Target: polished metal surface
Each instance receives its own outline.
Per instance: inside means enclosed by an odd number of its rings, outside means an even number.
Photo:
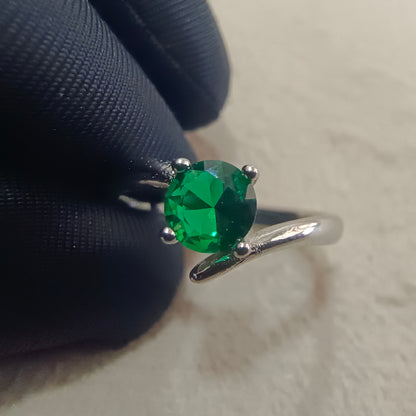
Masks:
[[[169,182],[162,181],[158,180],[150,179],[144,179],[137,181],[140,184],[149,186],[154,188],[161,189],[167,189],[169,186]]]
[[[298,216],[298,219],[287,221],[270,226],[264,227],[245,238],[238,246],[250,247],[247,255],[243,256],[239,255],[237,248],[221,253],[216,253],[208,257],[192,269],[190,273],[190,277],[191,281],[198,283],[220,276],[234,269],[244,263],[266,254],[272,253],[282,249],[294,246],[307,245],[322,245],[335,243],[341,237],[343,226],[340,218],[332,215],[318,214],[302,217],[302,214],[294,212],[284,212],[284,215],[291,215]],[[270,217],[274,216],[279,217],[282,213],[278,211],[264,211]]]
[[[251,165],[246,165],[242,167],[242,171],[250,180],[253,185],[256,183],[259,177],[259,170],[255,167]]]
[[[247,242],[241,242],[237,244],[233,252],[234,256],[241,259],[241,258],[245,258],[249,256],[251,252],[252,248],[250,244]]]
[[[171,244],[175,244],[178,242],[176,238],[175,232],[169,227],[164,227],[161,231],[160,236],[163,243],[171,245]]]
[[[177,172],[182,172],[190,168],[192,164],[191,164],[190,160],[189,160],[185,158],[177,158],[172,164],[172,168]]]

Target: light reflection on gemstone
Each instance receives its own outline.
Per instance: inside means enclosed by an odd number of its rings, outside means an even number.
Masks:
[[[174,230],[177,240],[190,249],[201,252],[211,253],[223,250],[232,246],[246,235],[254,222],[256,207],[255,193],[249,179],[236,167],[228,163],[220,161],[202,161],[192,165],[191,169],[178,173],[171,183],[165,195],[165,216],[169,227]]]

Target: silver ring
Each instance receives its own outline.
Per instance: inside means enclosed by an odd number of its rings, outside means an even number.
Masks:
[[[210,255],[192,269],[190,273],[191,281],[198,283],[223,275],[246,262],[275,251],[294,246],[315,245],[323,245],[335,243],[341,237],[343,228],[342,221],[338,216],[319,213],[312,213],[297,211],[284,211],[257,209],[255,220],[250,228],[249,233],[245,232],[242,238],[238,238],[226,247]],[[144,185],[167,190],[166,196],[171,186],[176,186],[179,190],[179,184],[173,184],[174,180],[183,179],[187,173],[203,163],[214,162],[236,168],[233,178],[234,184],[236,173],[247,180],[247,187],[253,186],[259,176],[259,172],[254,166],[246,165],[240,170],[229,164],[219,161],[205,161],[192,165],[190,161],[184,158],[180,158],[166,165],[164,171],[165,180],[143,180],[139,182]],[[161,238],[164,243],[171,244],[178,242],[178,235],[183,236],[184,221],[177,220],[174,227],[166,226],[161,232]],[[208,174],[214,176],[216,181],[222,180],[214,169],[208,169]],[[227,232],[227,226],[223,226],[223,233]],[[245,194],[240,199],[244,202]],[[166,202],[165,198],[165,217],[166,215]],[[186,246],[187,242],[181,241]],[[206,221],[203,216],[202,222]],[[186,197],[181,199],[182,202]]]
[[[336,216],[319,213],[311,214],[282,211],[258,210],[255,227],[261,226],[259,230],[248,236],[239,244],[247,249],[247,256],[239,256],[235,249],[224,253],[216,253],[208,257],[193,268],[190,273],[190,280],[199,283],[220,276],[242,264],[259,256],[297,245],[324,245],[336,243],[341,236],[343,227],[341,219]],[[273,217],[277,220],[275,224],[267,226],[263,220]],[[297,219],[286,221],[282,218],[292,217]],[[280,223],[279,219],[283,219]]]

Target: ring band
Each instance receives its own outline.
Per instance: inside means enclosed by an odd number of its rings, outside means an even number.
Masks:
[[[193,268],[190,273],[190,279],[194,282],[199,283],[220,276],[247,261],[255,259],[259,256],[297,245],[323,245],[332,244],[338,241],[342,234],[343,227],[341,219],[336,216],[324,214],[266,210],[258,209],[257,213],[256,222],[252,228],[261,228],[244,239],[244,243],[248,245],[248,254],[244,256],[237,256],[234,249],[224,253],[216,253],[208,257]]]
[[[162,180],[155,178],[138,180],[139,185],[165,191],[165,217],[168,224],[161,232],[161,240],[168,245],[179,242],[193,250],[212,254],[196,265],[190,272],[191,281],[198,283],[218,277],[248,261],[269,253],[296,245],[323,245],[335,243],[341,236],[343,228],[341,219],[333,215],[293,211],[279,211],[260,209],[256,210],[256,201],[253,187],[259,176],[258,169],[247,164],[241,170],[230,164],[219,161],[203,161],[192,165],[188,159],[180,158],[171,163],[167,163],[163,170]],[[133,206],[131,198],[120,195],[119,199]]]

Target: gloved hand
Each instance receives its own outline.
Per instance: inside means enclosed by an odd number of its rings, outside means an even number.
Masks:
[[[214,121],[222,107],[228,90],[229,70],[223,43],[205,0],[0,0],[0,346],[0,355],[39,349],[81,341],[98,341],[119,345],[132,339],[148,329],[161,315],[173,297],[182,273],[182,255],[180,246],[164,246],[158,237],[164,222],[161,214],[135,211],[123,206],[116,198],[131,182],[146,174],[157,172],[160,162],[180,157],[195,158],[182,132]]]

